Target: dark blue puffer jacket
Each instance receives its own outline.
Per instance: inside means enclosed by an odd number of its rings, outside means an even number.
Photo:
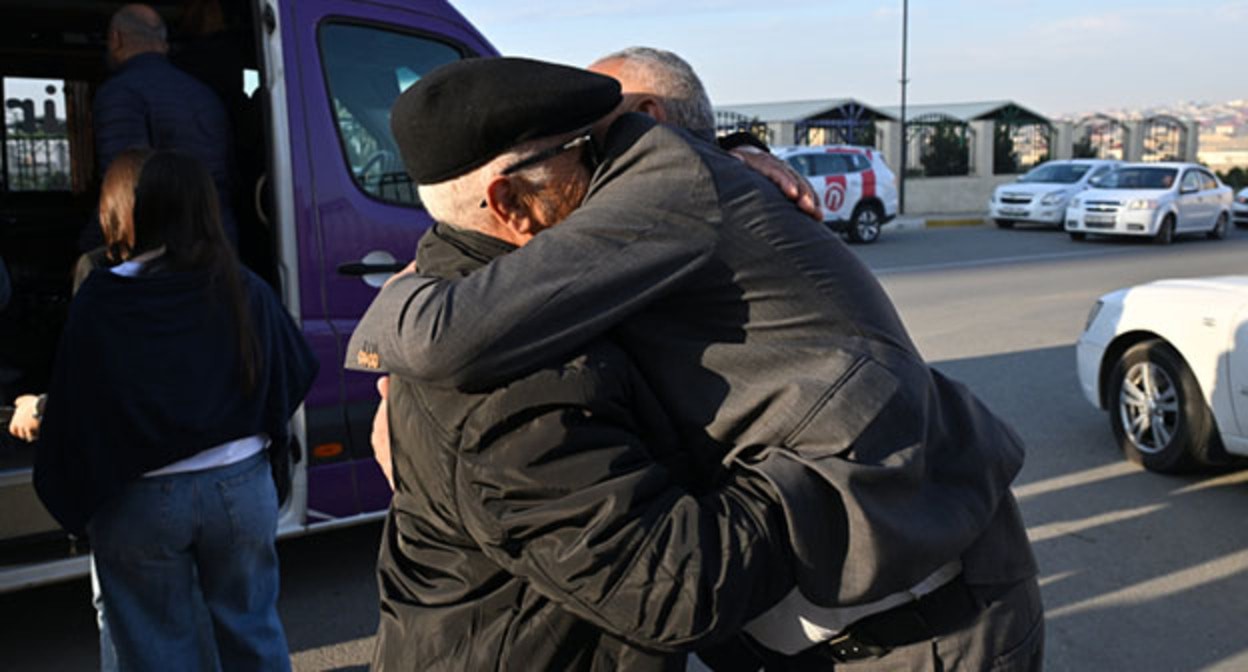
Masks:
[[[231,206],[233,167],[232,139],[227,111],[218,97],[208,86],[171,64],[162,54],[150,53],[131,57],[97,91],[93,107],[97,154],[101,176],[121,150],[133,147],[176,150],[192,155],[204,163],[214,179],[220,200],[222,221],[231,240],[237,242],[237,228]]]

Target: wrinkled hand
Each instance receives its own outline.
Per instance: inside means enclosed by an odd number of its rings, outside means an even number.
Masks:
[[[38,397],[34,395],[21,395],[15,401],[15,411],[9,425],[9,432],[15,437],[27,442],[32,442],[38,438],[40,420],[37,414]]]
[[[389,376],[383,376],[377,380],[377,387],[381,399],[374,417],[371,436],[374,457],[383,472],[392,490],[394,486],[388,418],[388,405],[387,401],[389,382]]]
[[[384,282],[382,287],[385,288],[401,277],[417,272],[417,266],[416,261],[413,260],[410,264],[403,269],[393,274]]]
[[[732,154],[742,161],[750,168],[771,180],[803,212],[817,221],[822,222],[823,216],[819,200],[810,184],[785,162],[771,154],[749,145],[743,145],[730,150]]]

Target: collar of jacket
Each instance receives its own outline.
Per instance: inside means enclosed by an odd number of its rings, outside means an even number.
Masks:
[[[416,261],[420,272],[447,278],[467,275],[489,263],[493,259],[515,250],[516,246],[500,239],[477,232],[438,223],[421,239],[417,249]]]

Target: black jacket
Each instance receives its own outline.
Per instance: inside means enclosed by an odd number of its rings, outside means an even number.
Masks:
[[[216,445],[259,433],[268,433],[275,448],[287,446],[287,422],[308,391],[318,367],[315,357],[270,287],[244,268],[243,277],[260,354],[257,383],[251,395],[243,395],[232,315],[224,302],[210,298],[206,274],[172,273],[123,277],[106,270],[92,271],[75,296],[56,356],[35,461],[34,484],[39,497],[58,522],[70,532],[81,532],[100,504],[135,478]]]
[[[360,324],[383,334],[376,347],[395,372],[472,388],[524,372],[610,329],[651,384],[682,440],[708,463],[744,464],[769,475],[785,502],[802,594],[817,604],[835,608],[865,604],[906,591],[944,566],[961,560],[967,583],[1011,583],[1035,576],[1035,562],[1009,486],[1023,464],[1023,446],[1017,435],[965,388],[924,364],[881,285],[837,236],[797,211],[769,182],[717,148],[633,114],[614,122],[584,204],[561,223],[480,272],[451,282],[417,276],[401,278],[383,290]],[[826,502],[814,508],[788,501],[794,480],[814,474],[826,485]]]
[[[720,642],[793,587],[779,506],[762,478],[740,470],[693,475],[688,454],[678,442],[661,406],[623,350],[601,338],[556,366],[545,367],[496,390],[473,394],[392,378],[389,400],[395,491],[378,560],[381,613],[374,670],[684,670],[688,651]],[[451,275],[471,270],[508,247],[493,239],[440,226],[422,239],[417,260],[424,271]]]

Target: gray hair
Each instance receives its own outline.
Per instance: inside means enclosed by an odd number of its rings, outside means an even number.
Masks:
[[[110,20],[109,29],[128,37],[138,43],[153,46],[162,46],[166,44],[167,38],[167,28],[157,13],[149,7],[141,5],[127,5],[116,12]]]
[[[418,186],[418,193],[422,204],[435,221],[463,229],[481,231],[492,222],[490,213],[479,205],[491,180],[508,166],[526,158],[550,144],[550,137],[522,143],[496,157],[484,165],[464,174],[438,183]],[[540,163],[522,170],[523,177],[532,187],[543,186],[554,176],[548,164]]]
[[[709,98],[701,81],[688,62],[672,52],[648,47],[630,47],[600,58],[597,62],[620,61],[621,73],[646,84],[647,92],[661,99],[670,123],[692,131],[711,132],[715,126],[714,114]]]

